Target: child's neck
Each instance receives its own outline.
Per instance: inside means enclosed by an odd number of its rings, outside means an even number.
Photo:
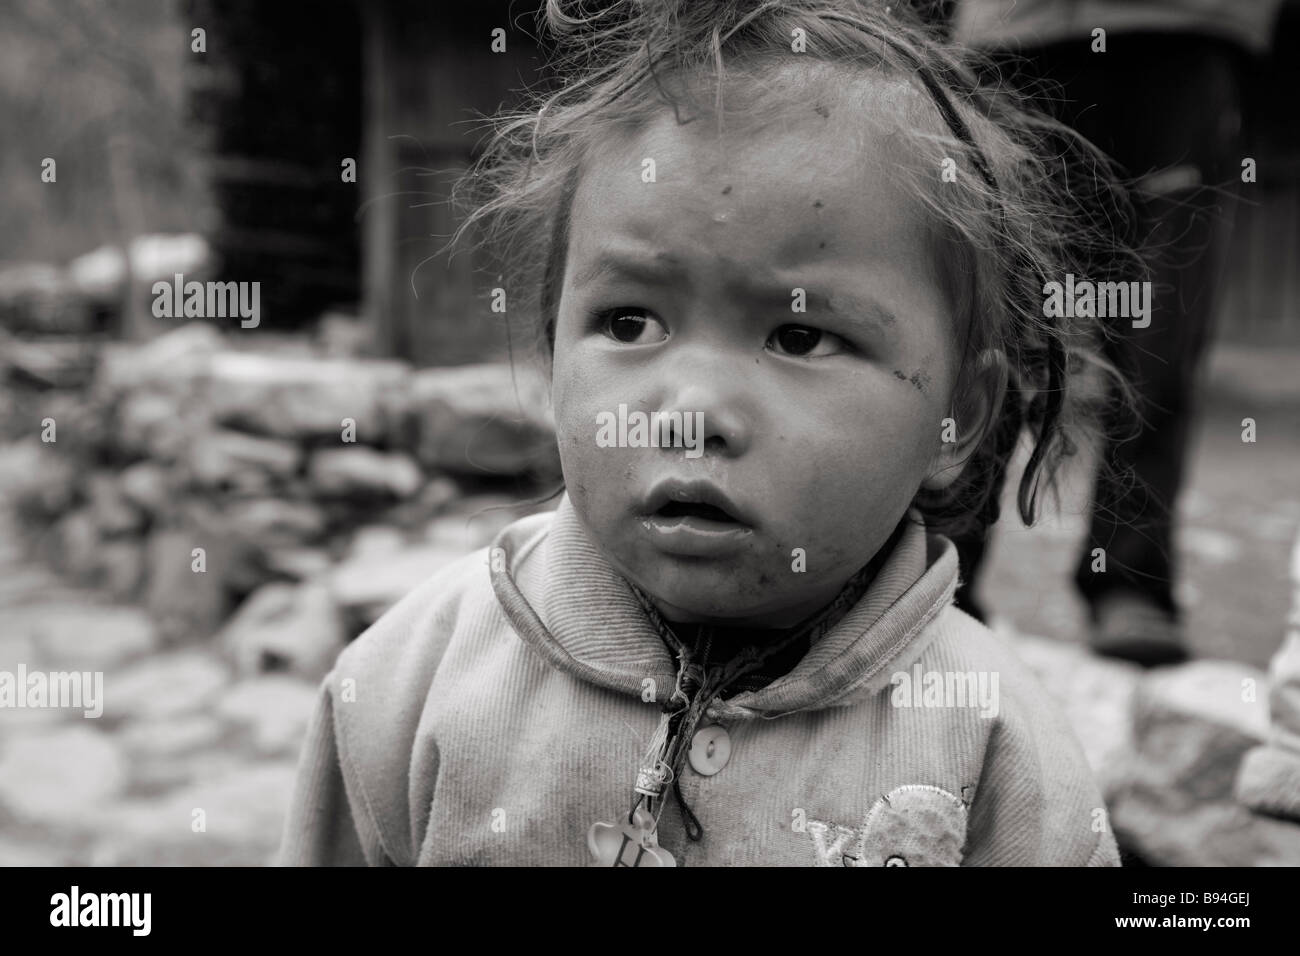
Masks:
[[[886,543],[866,565],[852,576],[833,600],[793,626],[780,628],[757,627],[743,622],[715,623],[678,621],[657,612],[644,592],[637,592],[657,629],[670,647],[678,641],[692,649],[697,662],[706,667],[725,665],[749,646],[768,647],[787,640],[788,645],[765,662],[763,668],[727,690],[725,697],[744,690],[757,690],[790,671],[819,639],[839,622],[865,595],[902,535],[906,517],[897,526]],[[663,633],[668,629],[675,641]]]

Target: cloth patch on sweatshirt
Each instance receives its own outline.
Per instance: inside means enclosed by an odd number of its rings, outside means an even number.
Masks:
[[[907,785],[896,788],[875,802],[861,826],[855,828],[809,819],[806,829],[814,845],[818,866],[878,867],[883,866],[960,866],[967,828],[967,808],[961,800],[946,790],[928,785]]]

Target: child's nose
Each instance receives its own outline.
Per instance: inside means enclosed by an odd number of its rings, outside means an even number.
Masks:
[[[744,380],[738,370],[723,369],[716,363],[675,362],[671,382],[665,390],[664,412],[679,412],[683,430],[690,433],[678,437],[710,454],[737,457],[745,453],[752,442],[752,414]],[[672,416],[674,431],[679,417]]]

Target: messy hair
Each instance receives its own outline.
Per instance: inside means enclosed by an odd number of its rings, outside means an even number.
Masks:
[[[669,108],[680,124],[708,114],[721,126],[728,109],[723,87],[746,122],[757,126],[796,109],[829,112],[828,103],[849,104],[850,116],[836,122],[866,125],[890,112],[906,161],[886,172],[926,209],[944,285],[954,304],[960,355],[953,414],[958,422],[975,373],[973,358],[986,348],[1004,352],[1008,379],[960,476],[943,493],[920,492],[914,502],[931,528],[952,535],[982,534],[999,516],[1001,487],[1023,431],[1029,430],[1031,448],[1016,496],[1021,520],[1035,522],[1042,488],[1052,486],[1060,464],[1103,419],[1102,402],[1133,404],[1121,375],[1100,356],[1101,322],[1044,316],[1044,283],[1071,273],[1097,280],[1144,276],[1143,263],[1127,242],[1133,218],[1113,167],[1098,150],[1003,87],[971,54],[942,44],[905,6],[854,0],[549,0],[538,16],[542,35],[551,42],[554,85],[526,92],[524,107],[493,116],[486,148],[454,194],[468,209],[454,244],[474,228],[496,255],[512,294],[512,317],[524,315],[543,360],[551,358],[567,249],[570,209],[585,162],[613,133],[638,131]],[[888,80],[900,95],[852,98],[860,80]],[[1090,371],[1112,387],[1080,387]]]

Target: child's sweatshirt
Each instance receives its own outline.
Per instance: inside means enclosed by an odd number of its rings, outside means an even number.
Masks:
[[[628,584],[600,554],[565,497],[555,512],[524,517],[504,530],[493,547],[460,558],[405,597],[343,652],[322,687],[300,763],[281,855],[287,865],[585,865],[593,862],[587,839],[593,824],[628,818],[638,768],[674,683],[677,665]],[[656,836],[678,865],[1119,865],[1101,795],[1073,733],[1031,674],[996,636],[952,604],[959,569],[953,544],[909,521],[864,595],[782,678],[719,700],[707,710],[676,782],[704,832],[698,841],[688,839],[677,800],[666,800]]]

